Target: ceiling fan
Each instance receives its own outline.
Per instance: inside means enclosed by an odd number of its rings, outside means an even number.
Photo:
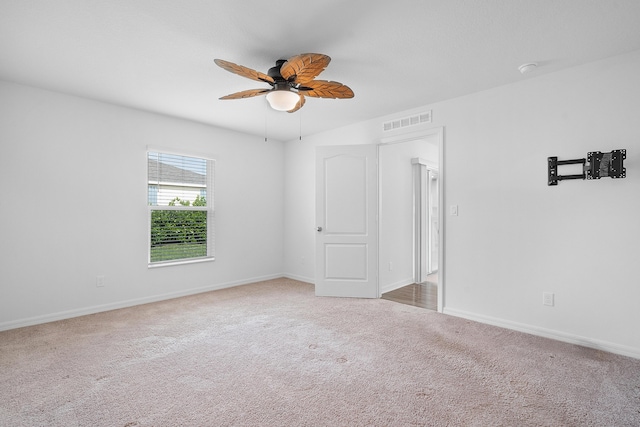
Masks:
[[[354,98],[354,93],[349,87],[338,82],[322,80],[314,80],[328,65],[331,59],[328,55],[313,53],[306,53],[293,56],[287,60],[277,60],[275,66],[269,69],[267,74],[220,59],[213,60],[217,65],[228,71],[253,80],[264,82],[269,84],[272,88],[245,90],[221,97],[220,100],[247,98],[262,95],[266,95],[267,100],[272,108],[279,111],[285,111],[292,113],[300,109],[305,103],[305,96],[313,97],[339,99]]]

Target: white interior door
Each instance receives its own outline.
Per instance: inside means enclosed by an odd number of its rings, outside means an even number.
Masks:
[[[377,267],[377,251],[378,229],[376,220],[378,211],[377,194],[377,145],[358,145],[356,146],[322,146],[316,148],[316,260],[315,291],[317,296],[357,297],[378,298]]]

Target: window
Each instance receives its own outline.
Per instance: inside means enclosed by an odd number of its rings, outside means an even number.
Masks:
[[[159,152],[148,151],[148,190],[149,220],[149,266],[165,265],[190,261],[213,260],[213,221],[214,217],[213,204],[213,160]]]

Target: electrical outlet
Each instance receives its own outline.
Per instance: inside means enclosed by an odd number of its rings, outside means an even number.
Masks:
[[[103,276],[97,276],[96,279],[96,287],[104,287],[105,285],[105,277]]]
[[[549,292],[543,292],[543,305],[550,306],[554,306],[554,294]]]

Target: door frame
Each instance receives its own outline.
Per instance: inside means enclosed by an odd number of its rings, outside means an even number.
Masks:
[[[438,221],[440,226],[438,258],[437,311],[442,313],[445,305],[446,264],[445,253],[445,235],[446,231],[445,200],[444,181],[445,183],[445,166],[444,162],[445,156],[445,129],[443,126],[389,137],[380,138],[378,144],[378,159],[380,156],[380,146],[385,145],[419,140],[432,137],[436,137],[438,144],[438,193],[439,204]],[[382,210],[382,198],[380,193],[378,196],[378,215]],[[378,253],[378,276],[380,276],[381,267]],[[381,223],[379,220],[378,225],[378,235],[381,235]],[[379,193],[382,187],[379,181],[378,186]],[[381,297],[379,283],[378,285],[379,298]],[[378,170],[378,180],[380,180],[380,170]]]

